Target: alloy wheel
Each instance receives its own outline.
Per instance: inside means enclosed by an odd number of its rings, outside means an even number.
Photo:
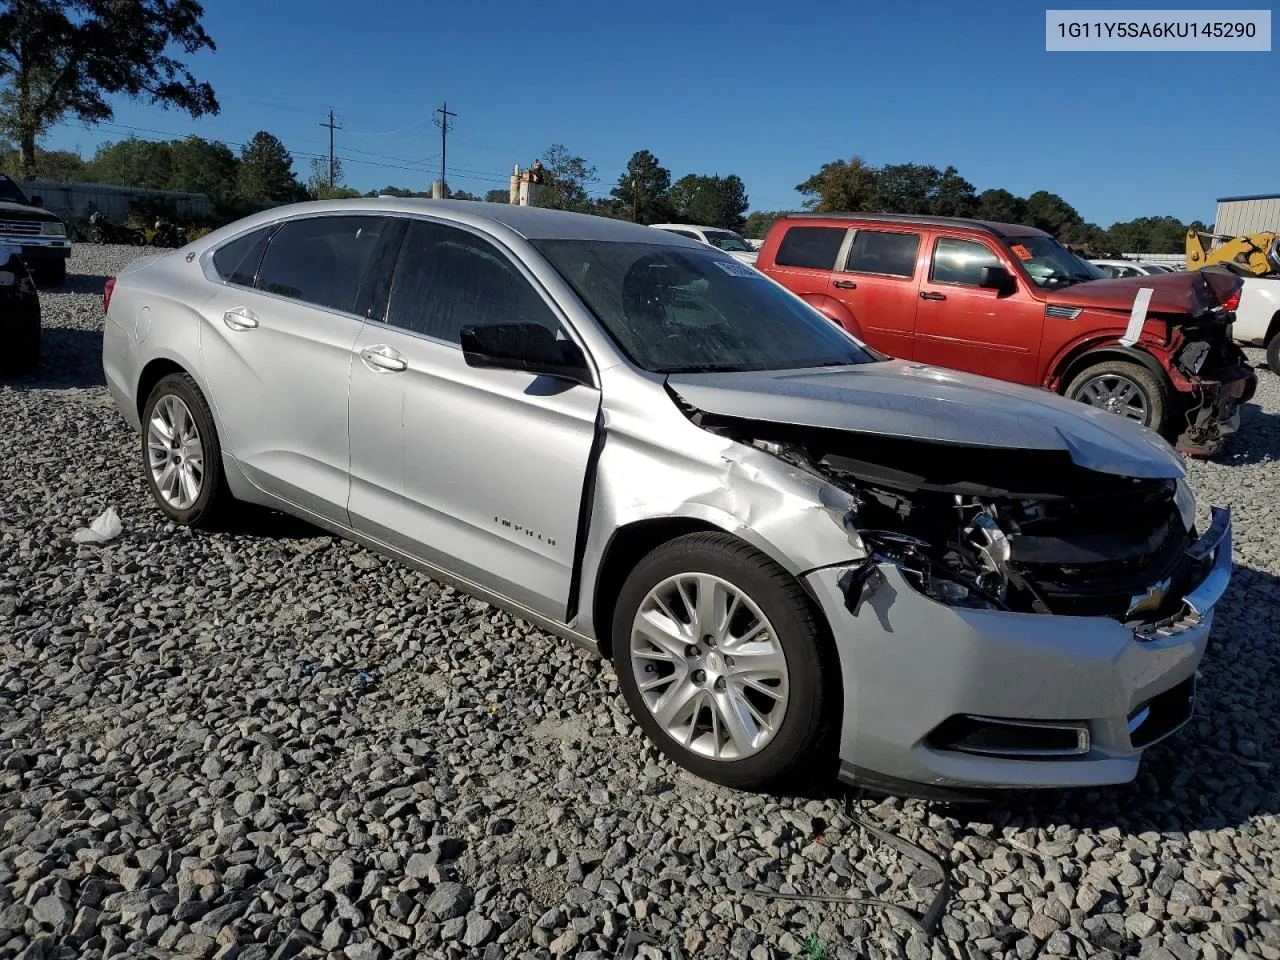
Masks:
[[[643,703],[668,736],[694,753],[719,761],[741,760],[759,752],[773,737],[785,717],[789,694],[788,671],[784,651],[768,619],[750,598],[731,583],[709,574],[690,572],[669,577],[652,588],[641,603],[632,624],[631,665]]]
[[[147,447],[150,472],[157,490],[165,503],[176,510],[189,510],[196,502],[202,493],[205,476],[204,448],[191,411],[183,400],[174,394],[166,394],[159,399],[153,407],[147,427]]]
[[[1115,373],[1105,373],[1087,380],[1078,390],[1077,399],[1097,408],[1116,414],[1145,425],[1148,421],[1149,411],[1147,397],[1139,384],[1125,376]]]

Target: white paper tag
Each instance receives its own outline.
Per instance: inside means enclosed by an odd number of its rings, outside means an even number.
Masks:
[[[718,259],[714,261],[723,271],[732,276],[748,278],[757,277],[761,275],[753,268],[736,260],[731,260],[727,261]]]
[[[1135,299],[1126,331],[1120,342],[1123,346],[1133,346],[1138,340],[1144,325],[1148,307],[1155,289],[1143,287],[1139,289]]]

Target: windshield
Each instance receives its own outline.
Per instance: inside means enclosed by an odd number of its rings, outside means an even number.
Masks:
[[[1006,238],[1011,250],[1034,282],[1041,288],[1057,289],[1077,283],[1108,278],[1110,273],[1069,252],[1054,239],[1044,235],[1026,235]]]
[[[753,248],[741,237],[733,232],[721,230],[705,230],[704,234],[708,243],[722,250],[729,252],[754,252]]]
[[[16,203],[27,205],[28,201],[26,197],[17,185],[6,175],[0,173],[0,201]]]
[[[664,373],[790,369],[867,363],[880,358],[857,344],[827,318],[750,267],[711,251],[703,252],[659,244],[570,240],[537,240],[532,242],[583,299],[622,350],[643,369]]]

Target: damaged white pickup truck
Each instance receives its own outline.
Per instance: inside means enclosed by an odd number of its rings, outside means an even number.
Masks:
[[[1121,418],[1037,390],[881,357],[771,280],[706,245],[621,222],[507,205],[380,199],[280,207],[224,228],[168,256],[140,261],[109,283],[103,353],[107,381],[125,417],[141,431],[141,466],[161,510],[180,523],[209,525],[233,498],[276,506],[388,553],[611,657],[638,725],[670,757],[709,780],[764,789],[827,768],[850,780],[904,792],[1121,783],[1135,777],[1142,751],[1190,719],[1198,664],[1231,569],[1231,517],[1217,508],[1200,531],[1179,456],[1153,432]]]

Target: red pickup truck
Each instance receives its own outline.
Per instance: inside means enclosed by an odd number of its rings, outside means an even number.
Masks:
[[[776,221],[762,245],[755,267],[810,303],[870,346],[892,356],[1046,388],[1142,423],[1175,440],[1184,453],[1215,454],[1239,423],[1238,409],[1255,391],[1257,376],[1229,334],[1242,283],[1235,277],[1198,272],[1112,279],[1069,252],[1050,235],[1033,227],[968,219],[881,214],[797,214]]]

